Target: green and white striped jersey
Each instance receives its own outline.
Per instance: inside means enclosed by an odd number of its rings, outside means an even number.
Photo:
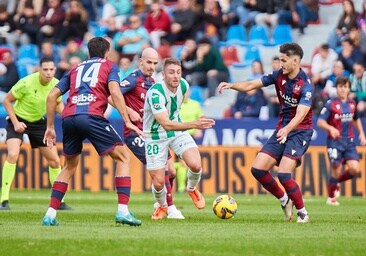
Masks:
[[[185,79],[181,78],[180,83],[177,89],[176,93],[171,92],[167,87],[164,81],[159,82],[150,87],[146,94],[146,98],[144,106],[143,123],[143,130],[147,137],[156,140],[173,137],[183,132],[181,131],[166,131],[155,119],[154,115],[162,112],[167,110],[170,120],[180,122],[179,112],[184,98],[184,96],[189,88],[189,84]]]

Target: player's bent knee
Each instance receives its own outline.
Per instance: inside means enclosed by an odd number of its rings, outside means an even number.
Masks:
[[[201,163],[190,163],[188,166],[191,171],[197,173],[201,171],[202,167]]]
[[[9,152],[7,157],[7,161],[10,163],[16,163],[18,159],[19,155],[19,153],[15,153]]]

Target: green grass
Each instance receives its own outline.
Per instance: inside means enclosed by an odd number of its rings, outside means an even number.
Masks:
[[[364,253],[366,226],[366,206],[364,198],[340,198],[341,207],[325,206],[325,198],[317,197],[305,198],[306,206],[312,220],[310,224],[285,223],[278,201],[269,195],[259,196],[233,195],[238,204],[238,211],[235,218],[227,220],[218,219],[212,212],[211,205],[215,196],[206,196],[207,205],[205,210],[197,211],[186,194],[175,194],[175,203],[185,216],[186,220],[174,220],[152,221],[150,217],[153,211],[152,207],[153,201],[152,194],[132,194],[129,209],[144,222],[141,227],[119,226],[114,225],[114,216],[116,209],[116,194],[112,192],[93,193],[89,192],[67,192],[66,202],[73,207],[74,211],[59,211],[57,217],[61,226],[53,227],[45,227],[40,224],[48,205],[50,190],[42,191],[11,191],[11,211],[0,211],[0,255],[101,255],[156,255],[160,256],[169,255],[281,255],[360,255]]]

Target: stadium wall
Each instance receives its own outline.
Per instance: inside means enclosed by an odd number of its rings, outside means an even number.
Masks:
[[[255,157],[261,147],[237,146],[200,146],[203,166],[203,174],[200,186],[201,191],[206,194],[224,193],[257,194],[262,194],[266,193],[252,176],[250,170]],[[100,157],[90,143],[85,143],[78,169],[68,188],[77,191],[87,190],[96,191],[114,191],[114,172],[115,164],[110,157]],[[325,146],[311,146],[303,158],[302,165],[294,171],[294,177],[300,185],[305,196],[327,196],[327,182],[329,174],[329,165]],[[17,167],[17,173],[12,187],[22,190],[27,189],[41,189],[50,187],[48,177],[48,167],[46,161],[41,156],[38,150],[31,150],[29,143],[23,143]],[[365,173],[366,165],[366,153],[363,147],[357,147],[361,158],[360,162],[361,174],[350,182],[342,183],[341,191],[343,196],[366,196],[366,177]],[[142,165],[136,158],[132,157],[131,167],[132,179],[132,193],[151,192],[151,181],[148,174]],[[5,143],[0,143],[0,152],[1,164],[6,160],[6,147]],[[57,147],[61,155],[62,149],[62,143],[58,143]],[[276,177],[276,169],[272,172]]]

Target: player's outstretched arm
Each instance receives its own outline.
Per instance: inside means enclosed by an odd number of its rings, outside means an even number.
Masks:
[[[228,89],[232,89],[237,91],[241,91],[244,92],[259,88],[263,86],[262,80],[260,79],[255,79],[253,80],[240,82],[232,83],[225,82],[221,82],[218,87],[218,92],[221,94],[224,90]]]
[[[155,118],[166,131],[182,131],[192,129],[205,129],[210,128],[215,124],[215,120],[207,118],[202,117],[195,121],[191,122],[179,122],[170,120],[167,111],[164,111],[154,115]]]

